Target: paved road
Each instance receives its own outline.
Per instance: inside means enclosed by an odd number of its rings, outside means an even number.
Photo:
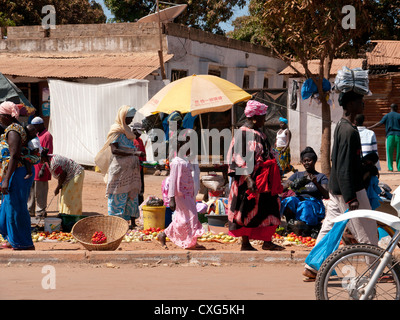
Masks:
[[[184,265],[174,266],[160,265],[156,266],[144,265],[136,266],[123,264],[119,265],[105,264],[98,265],[56,264],[48,266],[40,264],[28,265],[10,265],[1,267],[0,299],[38,299],[42,300],[50,299],[99,300],[103,299],[134,300],[291,300],[314,300],[314,283],[303,283],[301,273],[303,264],[284,264],[232,265],[200,266]]]

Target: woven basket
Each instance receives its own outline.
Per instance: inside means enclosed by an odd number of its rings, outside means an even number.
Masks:
[[[88,251],[112,251],[118,248],[123,238],[129,229],[129,225],[127,221],[121,218],[113,216],[95,216],[91,217],[88,217],[78,221],[72,228],[71,232],[75,239],[83,245]],[[102,244],[94,244],[90,241],[93,235],[96,231],[102,231],[107,238],[107,242]]]

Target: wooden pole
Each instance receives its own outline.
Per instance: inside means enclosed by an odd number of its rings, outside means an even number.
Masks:
[[[159,0],[156,1],[157,8],[158,22],[159,29],[160,47],[159,51],[158,51],[160,63],[161,76],[164,81],[166,78],[165,68],[164,65],[163,54],[162,35],[161,23],[161,19],[159,11]]]

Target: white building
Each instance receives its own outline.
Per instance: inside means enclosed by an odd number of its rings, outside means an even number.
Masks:
[[[80,103],[85,99],[86,103],[77,107],[80,112],[79,121],[72,119],[77,113],[65,107],[52,112],[62,118],[67,111],[69,118],[69,127],[65,122],[55,146],[55,152],[62,150],[60,145],[62,140],[63,148],[71,136],[86,138],[80,140],[82,150],[79,156],[73,156],[74,146],[69,147],[64,155],[78,161],[94,157],[94,151],[87,153],[89,149],[95,150],[105,142],[99,141],[105,136],[114,120],[115,110],[124,104],[130,104],[139,109],[156,93],[164,86],[166,81],[172,81],[194,74],[210,74],[219,76],[245,89],[284,88],[284,77],[279,74],[287,65],[273,56],[271,50],[263,47],[171,23],[163,24],[161,31],[156,23],[117,23],[115,24],[59,25],[54,29],[45,30],[40,26],[7,27],[7,39],[0,39],[0,71],[18,86],[37,109],[37,114],[44,118],[47,126],[50,121],[48,110],[49,100],[56,98],[50,95],[48,79],[61,80],[88,85],[104,85],[123,80],[141,80],[134,85],[139,89],[140,95],[130,92],[126,103],[121,97],[111,98],[103,91],[98,97],[108,97],[107,105],[94,104],[102,98],[86,99],[87,92],[96,92],[97,89],[80,91],[81,100],[66,94],[64,105]],[[220,126],[229,127],[231,118],[222,113],[211,118]],[[83,132],[82,117],[88,121],[92,117],[83,113],[82,109],[101,114],[86,125],[92,127]],[[164,65],[166,77],[162,77],[162,65]],[[96,132],[93,138],[88,137],[89,132]],[[63,134],[70,128],[68,138]],[[109,106],[111,110],[103,111]],[[111,94],[116,95],[114,88]],[[55,99],[52,107],[56,106]]]
[[[117,24],[61,25],[46,32],[41,26],[7,27],[7,39],[0,39],[0,71],[20,87],[34,105],[39,107],[43,104],[42,93],[48,87],[47,79],[51,78],[95,84],[128,79],[148,80],[148,96],[151,97],[164,86],[161,78],[159,53],[160,45],[160,31],[157,23],[115,23]],[[283,88],[283,77],[278,74],[287,66],[282,61],[274,57],[269,49],[191,28],[171,23],[163,24],[161,39],[166,78],[172,81],[187,75],[198,74],[212,74],[220,76],[246,89]]]
[[[321,105],[316,97],[303,100],[301,96],[301,91],[305,78],[301,75],[297,74],[291,67],[288,67],[279,74],[284,76],[288,84],[288,114],[289,128],[292,134],[292,138],[290,146],[292,163],[300,163],[300,152],[307,146],[311,146],[320,157],[322,126],[322,112]],[[334,59],[329,80],[333,88],[334,81],[337,73],[344,65],[352,69],[357,68],[362,68],[366,60],[360,59]],[[343,110],[338,101],[338,94],[333,92],[330,94],[331,110],[331,120],[332,124],[331,128],[332,138],[337,123],[343,115]],[[309,62],[310,71],[314,74],[319,74],[319,61],[313,60]],[[293,66],[302,73],[304,69],[299,62]],[[333,140],[331,140],[331,148],[333,144]]]

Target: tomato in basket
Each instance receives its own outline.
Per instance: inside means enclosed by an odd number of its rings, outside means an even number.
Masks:
[[[107,241],[107,237],[105,235],[102,231],[96,231],[93,235],[91,239],[93,244],[101,244],[106,242]]]

